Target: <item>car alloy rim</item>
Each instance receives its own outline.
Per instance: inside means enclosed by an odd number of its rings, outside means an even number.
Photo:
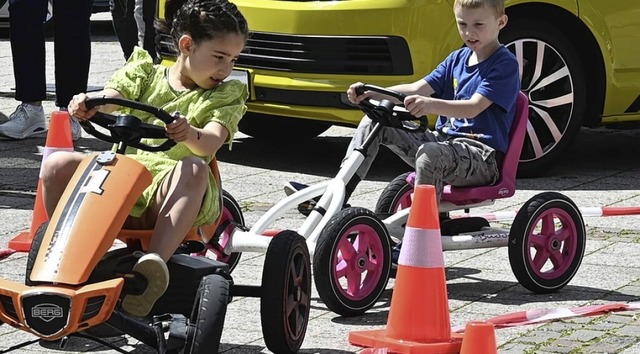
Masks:
[[[527,94],[530,102],[529,117],[529,126],[527,130],[527,139],[521,157],[521,161],[525,162],[539,159],[552,150],[562,138],[572,119],[574,90],[574,85],[570,70],[565,60],[558,51],[547,43],[537,39],[520,39],[507,44],[507,48],[515,55],[519,63],[522,88]]]

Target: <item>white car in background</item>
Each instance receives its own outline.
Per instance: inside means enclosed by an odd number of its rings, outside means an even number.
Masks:
[[[9,28],[9,0],[0,0],[0,28]],[[94,0],[92,12],[94,13],[103,12],[109,12],[109,0]],[[47,18],[47,22],[51,17],[52,10],[51,1],[53,0],[49,0],[49,10]],[[60,1],[66,1],[62,0]]]

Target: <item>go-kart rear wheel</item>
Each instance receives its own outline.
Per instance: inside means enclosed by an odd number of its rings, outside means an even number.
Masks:
[[[372,307],[380,297],[385,289],[389,279],[391,268],[391,240],[385,226],[375,214],[368,209],[351,207],[344,209],[334,215],[320,234],[315,250],[313,264],[315,285],[321,299],[330,310],[343,316],[354,316],[362,314]]]
[[[553,192],[545,192],[537,195],[528,200],[517,213],[510,231],[508,250],[510,263],[514,274],[521,285],[535,293],[547,293],[556,292],[567,284],[577,272],[584,255],[586,239],[586,233],[584,221],[578,208],[571,199],[559,193]]]
[[[203,277],[198,288],[191,315],[189,319],[190,330],[188,332],[184,350],[184,354],[200,354],[217,353],[219,348],[227,307],[230,300],[230,281],[221,275],[215,274],[211,274]]]
[[[292,230],[285,230],[276,235],[270,242],[266,253],[262,279],[262,292],[260,306],[262,330],[265,342],[268,349],[275,353],[296,353],[304,340],[309,319],[311,295],[311,273],[310,258],[305,238]]]
[[[222,250],[228,242],[231,234],[235,225],[244,225],[245,220],[239,203],[235,200],[231,194],[224,190],[223,191],[223,203],[222,218],[220,221],[220,225],[226,222],[228,226],[217,237],[213,237],[206,245],[206,249],[197,255],[206,256],[228,264],[230,273],[235,268],[239,261],[241,256],[241,252],[235,252],[228,255],[224,254]]]
[[[375,213],[383,218],[400,210],[410,207],[412,202],[413,186],[407,182],[407,178],[411,172],[406,172],[396,177],[386,186],[378,199],[375,210]]]
[[[44,222],[36,231],[33,238],[31,242],[30,248],[26,264],[25,280],[25,284],[29,286],[35,285],[30,279],[30,276],[38,253],[45,233],[49,222]]]

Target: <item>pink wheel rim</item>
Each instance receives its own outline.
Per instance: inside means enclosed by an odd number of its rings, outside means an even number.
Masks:
[[[545,211],[534,220],[533,227],[528,234],[526,256],[531,267],[537,276],[543,279],[555,279],[563,275],[571,265],[576,255],[578,247],[577,229],[570,215],[565,211],[559,208],[552,208]]]
[[[336,286],[345,298],[356,301],[364,299],[374,291],[381,277],[384,264],[384,253],[382,243],[377,232],[369,226],[360,224],[350,228],[340,235],[333,257],[333,280]]]

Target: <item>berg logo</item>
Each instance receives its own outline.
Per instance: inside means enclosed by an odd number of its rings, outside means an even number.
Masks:
[[[509,190],[506,188],[501,188],[498,192],[499,195],[503,197],[507,196],[509,194]]]
[[[43,303],[45,304],[40,304],[33,307],[31,311],[31,315],[35,318],[39,318],[45,322],[49,322],[56,318],[63,318],[63,310],[60,306],[53,304],[47,303]]]

